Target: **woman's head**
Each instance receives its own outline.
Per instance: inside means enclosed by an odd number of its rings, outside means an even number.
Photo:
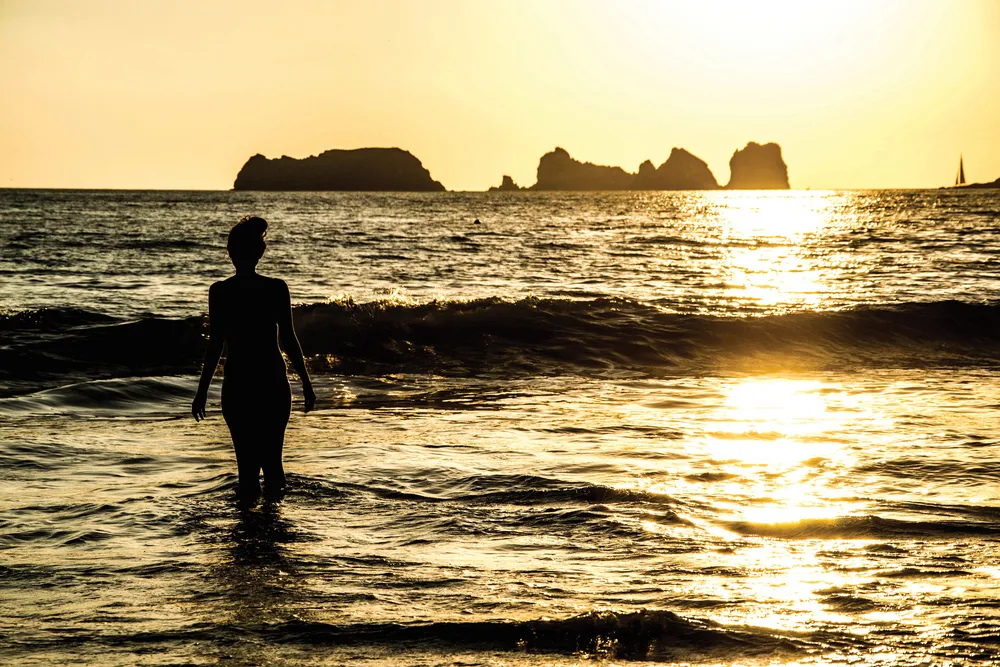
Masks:
[[[252,216],[246,216],[233,227],[228,237],[227,250],[234,265],[238,267],[243,266],[255,266],[263,254],[266,247],[264,239],[268,224],[263,218]]]

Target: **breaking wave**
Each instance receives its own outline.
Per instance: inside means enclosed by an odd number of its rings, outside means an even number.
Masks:
[[[957,538],[992,537],[1000,535],[1000,526],[992,522],[974,521],[907,521],[868,515],[870,516],[843,517],[831,519],[812,519],[792,522],[772,523],[729,522],[728,528],[739,534],[755,536],[789,539],[933,539],[952,540]]]
[[[584,300],[526,298],[518,301],[491,298],[466,301],[435,301],[419,304],[343,301],[305,305],[295,308],[296,329],[314,371],[349,374],[428,373],[457,376],[560,374],[670,374],[853,367],[993,366],[1000,362],[1000,304],[951,301],[914,303],[823,312],[805,311],[757,317],[728,317],[670,313],[637,301],[615,298]],[[66,381],[145,375],[197,373],[205,342],[205,317],[167,318],[151,315],[131,321],[118,321],[102,314],[71,307],[1,314],[0,381],[10,394]]]
[[[521,651],[563,654],[583,654],[602,658],[651,659],[793,656],[815,651],[817,644],[804,637],[788,637],[755,629],[732,629],[711,622],[686,619],[671,612],[646,610],[632,613],[596,612],[563,619],[519,621],[509,620],[402,624],[398,623],[335,624],[301,620],[246,626],[211,623],[197,623],[172,631],[148,632],[86,636],[86,641],[133,648],[182,642],[238,642],[250,639],[288,645],[361,647],[372,646],[404,650],[418,648],[427,651],[455,648],[480,650]],[[80,643],[85,640],[73,635],[47,642],[36,642],[32,648],[48,649]]]

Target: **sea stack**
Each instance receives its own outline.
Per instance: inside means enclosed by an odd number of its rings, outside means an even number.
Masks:
[[[622,168],[584,163],[573,159],[565,149],[559,147],[542,156],[537,169],[537,181],[532,190],[575,190],[579,191],[594,190],[632,190],[633,175],[625,172]]]
[[[537,182],[529,188],[519,188],[510,177],[505,175],[499,187],[491,187],[489,191],[511,191],[523,189],[542,191],[569,191],[706,190],[720,189],[719,185],[705,161],[682,148],[673,147],[667,160],[657,168],[650,160],[642,161],[636,173],[628,172],[618,166],[599,165],[574,159],[565,149],[558,147],[540,158],[537,170]],[[759,144],[750,141],[743,149],[736,151],[730,161],[731,177],[726,189],[789,189],[787,167],[783,160],[780,146],[775,143]]]
[[[397,148],[363,148],[351,150],[329,150],[316,156],[299,159],[284,156],[273,160],[259,154],[253,156],[243,166],[235,180],[234,190],[293,191],[445,191],[444,186],[433,179],[417,158],[407,151]]]
[[[731,177],[726,189],[790,189],[786,165],[783,160],[780,147],[777,143],[758,144],[750,141],[744,149],[736,151],[730,161]]]
[[[666,161],[659,167],[653,170],[650,161],[643,162],[635,179],[634,189],[641,190],[696,190],[715,189],[719,187],[717,181],[704,161],[682,148],[674,147]]]
[[[499,192],[518,191],[523,190],[514,181],[510,175],[504,175],[500,186],[493,186],[489,188],[489,192]]]
[[[537,174],[537,181],[532,190],[570,190],[581,191],[604,190],[694,190],[715,189],[719,186],[705,162],[683,149],[674,147],[666,161],[657,169],[649,159],[640,164],[637,174],[630,173],[617,166],[607,166],[581,162],[572,158],[565,149],[557,148],[540,159]]]

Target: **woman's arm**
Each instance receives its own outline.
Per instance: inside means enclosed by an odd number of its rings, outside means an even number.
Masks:
[[[282,298],[279,307],[279,340],[282,348],[289,358],[302,382],[305,405],[305,411],[309,411],[314,407],[316,398],[306,366],[301,347],[294,329],[292,318],[290,296],[287,284],[281,281],[280,293]]]
[[[201,377],[195,399],[192,404],[192,414],[197,422],[205,418],[206,414],[207,393],[222,353],[225,336],[224,331],[224,325],[221,310],[218,306],[219,294],[218,284],[213,284],[210,289],[209,296],[209,314],[210,334],[208,346],[206,350]]]

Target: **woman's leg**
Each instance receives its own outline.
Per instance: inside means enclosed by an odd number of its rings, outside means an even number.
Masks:
[[[291,406],[291,392],[286,382],[277,392],[274,419],[267,430],[266,441],[262,442],[260,462],[263,470],[266,495],[271,498],[279,498],[283,495],[286,484],[282,460],[284,434],[289,419]]]
[[[261,455],[261,466],[263,471],[266,497],[277,498],[283,495],[286,484],[282,458],[284,427],[279,432],[271,436]]]
[[[237,495],[239,503],[254,502],[260,495],[259,475],[261,467],[259,452],[258,435],[254,417],[256,412],[252,394],[239,384],[232,384],[228,375],[224,380],[222,390],[222,413],[230,432],[237,461],[239,478],[237,490]]]
[[[239,478],[237,494],[240,501],[255,501],[261,493],[259,478],[262,465],[260,451],[259,435],[253,433],[252,429],[234,428],[231,424],[230,429],[237,461]]]

